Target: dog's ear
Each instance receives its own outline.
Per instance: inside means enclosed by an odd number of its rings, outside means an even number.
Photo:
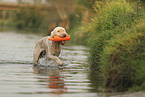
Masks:
[[[51,36],[54,37],[54,29],[51,33]]]

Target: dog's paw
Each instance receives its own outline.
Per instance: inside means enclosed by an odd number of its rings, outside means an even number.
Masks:
[[[62,61],[58,60],[57,63],[59,66],[63,66],[63,65]]]
[[[62,66],[63,66],[63,63],[62,62],[57,65]]]

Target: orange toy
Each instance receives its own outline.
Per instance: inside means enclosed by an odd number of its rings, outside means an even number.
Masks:
[[[63,38],[59,36],[54,36],[54,38],[50,37],[52,38],[49,38],[49,40],[56,41],[66,41],[70,40],[70,35],[67,35],[67,36]]]

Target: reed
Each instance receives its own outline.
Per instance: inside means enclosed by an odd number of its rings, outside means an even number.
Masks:
[[[144,73],[140,73],[144,71],[145,71],[143,64],[145,64],[145,54],[144,56],[145,50],[145,31],[144,24],[145,18],[144,11],[142,11],[140,7],[138,2],[134,5],[129,3],[125,0],[110,0],[109,2],[102,4],[96,4],[95,8],[96,10],[96,15],[92,20],[92,22],[85,26],[84,29],[89,32],[89,37],[88,42],[90,46],[90,52],[89,61],[93,70],[94,66],[96,69],[97,67],[100,72],[101,77],[104,81],[104,86],[110,88],[120,91],[128,90],[130,88],[134,86],[138,86],[145,87],[143,86],[142,86],[144,82]]]

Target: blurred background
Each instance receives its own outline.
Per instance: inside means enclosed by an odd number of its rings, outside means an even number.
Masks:
[[[79,31],[80,27],[88,23],[89,23],[90,19],[96,15],[96,11],[94,9],[94,5],[99,3],[109,1],[107,0],[0,0],[0,30],[11,30],[9,29],[21,30],[25,32],[29,32],[30,31],[36,33],[42,33],[46,35],[49,35],[52,30],[57,26],[61,26],[65,28],[69,33],[74,34],[71,36],[78,37],[82,37],[82,31]],[[145,4],[144,0],[142,0],[142,5],[144,8]],[[128,0],[133,3],[137,0]],[[74,41],[71,42],[76,42],[75,39],[73,38]],[[85,39],[87,37],[86,35]],[[82,44],[82,42],[79,43]]]
[[[23,30],[30,29],[28,30],[40,29],[44,31],[45,32],[49,32],[53,30],[56,26],[61,26],[67,29],[68,30],[81,21],[80,19],[85,17],[88,18],[88,13],[86,12],[87,15],[84,16],[84,14],[82,15],[82,12],[84,10],[83,6],[80,5],[81,0],[0,0],[0,25],[1,29],[6,28],[14,28]],[[82,20],[85,21],[85,20],[86,19]]]

